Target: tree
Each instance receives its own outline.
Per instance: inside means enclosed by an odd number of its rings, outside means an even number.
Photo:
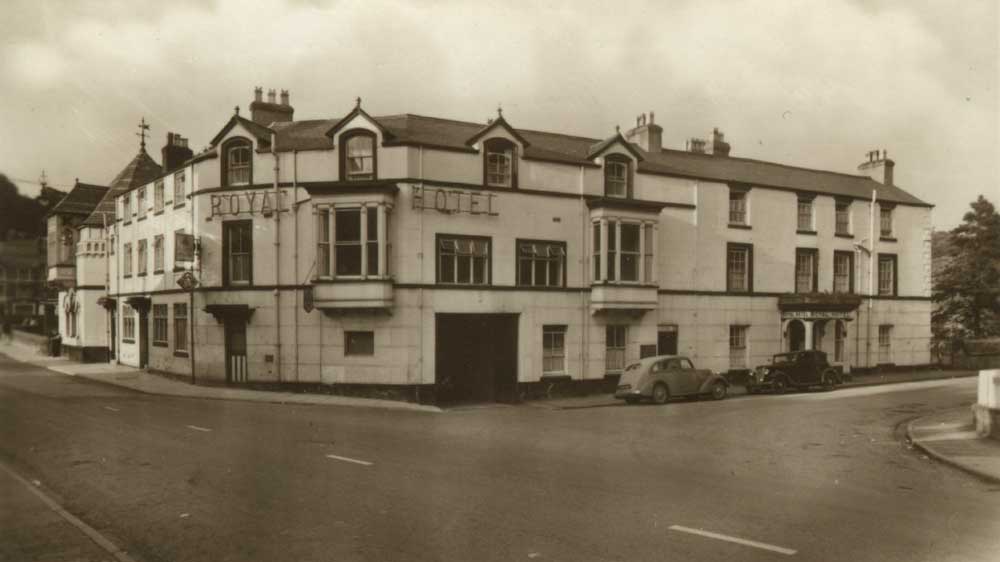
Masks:
[[[937,305],[931,319],[935,347],[947,349],[963,339],[988,337],[1000,335],[1000,215],[992,203],[980,195],[963,218],[963,223],[951,231],[947,239],[952,255],[945,258],[934,279],[933,301]]]
[[[0,240],[23,238],[36,238],[45,236],[45,226],[44,219],[45,209],[38,201],[20,194],[15,184],[8,179],[4,174],[0,173]]]

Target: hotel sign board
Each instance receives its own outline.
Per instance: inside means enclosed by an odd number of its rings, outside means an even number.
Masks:
[[[174,245],[175,253],[174,262],[194,262],[195,247],[193,235],[180,232],[176,232]]]
[[[836,319],[851,320],[851,312],[847,311],[786,311],[782,313],[782,319]]]
[[[473,215],[499,216],[499,214],[495,209],[495,201],[498,197],[496,194],[449,188],[437,187],[412,186],[412,208],[421,210],[430,209],[447,214],[458,214],[463,213]]]
[[[279,191],[281,196],[276,204],[274,191],[250,190],[242,192],[212,194],[210,198],[210,213],[208,221],[218,216],[230,216],[244,214],[270,216],[276,211],[281,212],[288,212],[288,205],[284,204],[288,194],[287,191]]]

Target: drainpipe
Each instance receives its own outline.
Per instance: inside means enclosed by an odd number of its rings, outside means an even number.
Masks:
[[[588,252],[588,234],[592,227],[589,219],[589,215],[584,197],[585,185],[585,167],[579,166],[579,181],[581,228],[581,252],[583,256],[581,284],[585,288],[591,284],[587,280],[592,270],[588,265],[588,256],[592,256],[592,252]],[[580,292],[581,314],[581,332],[580,373],[581,381],[586,381],[589,368],[587,357],[589,349],[589,309],[590,293],[587,289]]]
[[[870,205],[870,250],[869,254],[868,289],[869,299],[868,297],[867,340],[867,367],[872,368],[871,358],[872,338],[872,316],[874,293],[875,246],[876,246],[874,235],[875,229],[875,206],[877,199],[877,192],[874,188],[872,191],[872,199]]]
[[[298,277],[299,263],[299,236],[298,213],[299,204],[298,199],[297,172],[297,159],[298,149],[292,151],[293,161],[293,179],[292,183],[293,195],[293,227],[294,233],[293,256],[293,271],[295,272],[293,280],[297,284],[293,290],[294,298],[294,325],[293,329],[295,377],[297,383],[299,380],[299,346],[298,341],[299,319],[299,296],[300,292],[297,281]]]
[[[196,384],[195,341],[195,323],[196,315],[194,305],[194,286],[189,292],[189,305],[188,316],[190,337],[188,346],[191,369],[191,385]],[[195,180],[194,171],[194,164],[192,163],[189,168],[190,185],[189,194],[186,195],[190,200],[189,210],[190,218],[192,241],[198,241],[195,232],[196,216],[194,208],[196,200],[193,196]],[[196,244],[196,252],[194,258],[196,260],[192,265],[192,269],[198,270],[198,278],[201,277],[200,273],[201,253],[200,244]]]
[[[104,239],[105,243],[104,249],[105,265],[105,298],[109,298],[110,288],[110,274],[109,270],[110,266],[110,247],[108,234],[107,215],[103,213],[102,214]],[[106,321],[106,341],[108,342],[109,360],[110,362],[111,328],[111,320]],[[110,315],[110,312],[106,310],[106,317]]]
[[[280,251],[280,232],[281,200],[279,188],[279,178],[280,168],[279,159],[276,148],[276,133],[271,132],[271,150],[274,161],[273,176],[273,189],[275,200],[274,223],[274,257],[273,261],[275,278],[274,299],[275,315],[276,371],[278,383],[282,381],[281,360],[281,333],[280,310]]]

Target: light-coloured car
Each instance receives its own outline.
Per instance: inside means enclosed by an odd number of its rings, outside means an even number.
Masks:
[[[614,396],[632,405],[646,398],[658,404],[663,404],[672,398],[686,396],[702,396],[720,400],[726,397],[730,383],[722,376],[705,369],[696,369],[688,357],[674,355],[662,355],[643,359],[626,367],[622,374]]]

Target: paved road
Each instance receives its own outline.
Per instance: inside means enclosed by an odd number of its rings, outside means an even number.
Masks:
[[[142,395],[66,377],[0,358],[0,460],[49,491],[63,506],[140,561],[313,560],[805,560],[900,561],[997,560],[1000,556],[1000,486],[987,484],[922,457],[903,442],[898,425],[918,415],[972,401],[976,382],[968,379],[711,402],[677,402],[670,405],[557,410],[534,406],[468,408],[439,414],[167,398]],[[11,541],[18,514],[0,508],[0,541]],[[35,542],[22,548],[23,559],[57,559]]]

